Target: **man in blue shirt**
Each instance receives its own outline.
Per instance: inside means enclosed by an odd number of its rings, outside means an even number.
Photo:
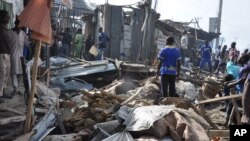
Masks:
[[[106,47],[107,42],[110,40],[107,34],[103,32],[103,28],[101,26],[99,29],[99,34],[98,37],[99,41],[98,45],[99,43],[99,48],[100,52],[98,56],[97,57],[98,60],[103,60],[104,54]]]
[[[204,69],[203,68],[206,62],[208,64],[210,73],[212,73],[212,66],[211,57],[212,49],[210,45],[209,47],[209,42],[207,41],[206,40],[205,45],[203,45],[199,51],[198,55],[199,54],[201,53],[200,69]]]
[[[168,97],[166,96],[174,97],[178,97],[178,95],[176,93],[175,86],[175,82],[176,78],[178,78],[180,73],[180,69],[181,63],[180,64],[181,59],[180,50],[175,46],[174,45],[174,39],[173,37],[169,37],[166,41],[166,47],[161,50],[159,54],[159,58],[160,62],[158,66],[157,75],[161,74],[161,93],[162,97]],[[169,90],[169,94],[168,92]]]

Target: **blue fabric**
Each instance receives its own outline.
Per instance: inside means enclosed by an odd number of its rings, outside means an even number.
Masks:
[[[26,60],[30,60],[29,59],[31,55],[31,52],[29,46],[24,46],[23,52],[23,56],[24,56]]]
[[[243,75],[243,74],[250,71],[250,64],[245,64],[244,66],[240,68],[239,75],[240,79]]]
[[[158,58],[162,61],[162,65],[160,69],[160,73],[163,74],[176,75],[177,73],[177,60],[180,60],[181,58],[180,51],[179,49],[175,47],[171,47],[167,46],[167,47],[162,49],[159,54]]]
[[[200,67],[202,70],[206,62],[207,63],[208,63],[209,68],[212,68],[212,65],[211,58],[202,58],[200,62]]]
[[[227,66],[226,65],[227,72],[228,74],[232,74],[236,80],[237,79],[239,78],[239,73],[240,67],[236,65],[231,61],[228,61]]]
[[[99,43],[99,48],[106,48],[106,45],[109,40],[109,38],[106,33],[102,32],[100,32],[98,37],[100,44]]]
[[[244,78],[244,74],[249,72],[250,70],[250,64],[248,64],[244,65],[244,66],[240,68],[239,73],[239,78],[240,80],[243,76]],[[238,88],[240,93],[242,93],[244,88],[244,82],[243,82],[239,84],[238,83],[237,88]]]
[[[211,54],[212,50],[211,46],[209,46],[203,45],[200,50],[201,52],[201,57],[207,59],[211,59]]]
[[[61,51],[60,49],[61,54],[66,56],[70,56],[70,49],[68,44],[62,44]]]

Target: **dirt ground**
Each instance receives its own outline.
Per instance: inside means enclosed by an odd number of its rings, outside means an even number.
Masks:
[[[4,103],[1,103],[0,106],[1,106],[14,109],[24,114],[25,112],[25,105],[24,94],[23,96],[24,88],[22,84],[19,88],[19,89],[22,94],[17,94],[12,96],[14,97],[10,98],[4,98]],[[13,90],[12,86],[8,85],[6,89],[5,88],[4,92],[6,95],[11,95],[13,94]]]

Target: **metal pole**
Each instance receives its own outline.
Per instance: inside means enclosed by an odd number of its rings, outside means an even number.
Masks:
[[[219,7],[218,19],[217,32],[218,33],[220,33],[221,26],[221,22],[222,10],[223,0],[220,0]],[[218,35],[218,38],[216,40],[216,47],[218,47],[220,38],[220,35]]]
[[[154,9],[155,10],[156,10],[158,2],[158,0],[155,0]]]

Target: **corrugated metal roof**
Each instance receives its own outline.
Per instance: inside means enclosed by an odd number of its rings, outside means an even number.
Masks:
[[[96,5],[85,0],[72,0],[73,4],[73,8],[71,9],[69,9],[69,15],[74,16],[72,15],[76,16],[80,16],[85,14],[89,14],[93,13],[96,7]],[[54,7],[58,7],[59,5],[60,3],[61,5],[61,0],[55,0],[54,2],[54,4],[55,2]],[[66,8],[65,6],[64,8]]]

